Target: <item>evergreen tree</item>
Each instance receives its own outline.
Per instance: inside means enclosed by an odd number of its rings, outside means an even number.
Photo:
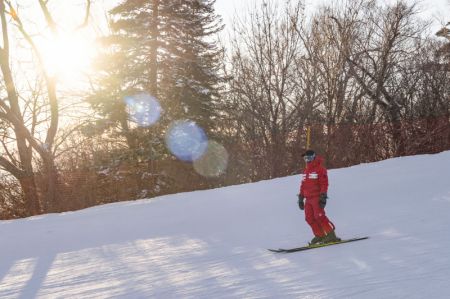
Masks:
[[[102,119],[99,123],[104,129],[114,127],[118,128],[118,132],[125,137],[130,148],[135,149],[147,146],[149,138],[162,138],[166,127],[172,121],[178,119],[192,119],[207,131],[212,130],[215,113],[214,104],[218,97],[218,87],[222,79],[219,74],[221,50],[214,39],[215,34],[223,28],[221,18],[216,15],[213,7],[215,0],[125,0],[111,11],[111,35],[102,39],[108,52],[100,57],[97,64],[100,76],[95,85],[96,90],[89,99],[93,107]],[[163,110],[163,118],[157,125],[150,128],[143,128],[130,123],[129,109],[124,98],[143,92],[158,98]]]
[[[188,118],[194,120],[206,130],[210,131],[213,127],[213,121],[216,115],[214,104],[218,97],[218,85],[222,79],[219,75],[220,59],[220,50],[211,38],[222,29],[221,20],[215,15],[213,5],[215,1],[183,0],[171,0],[162,12],[164,16],[169,17],[161,22],[161,39],[166,42],[162,49],[166,52],[165,62],[162,71],[164,75],[162,85],[163,93],[168,96],[175,109],[174,116],[178,118]]]

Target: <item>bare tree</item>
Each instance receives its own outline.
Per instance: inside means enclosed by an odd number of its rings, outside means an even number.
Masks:
[[[335,131],[343,123],[350,123],[358,121],[359,107],[364,93],[361,88],[355,81],[349,70],[347,63],[347,58],[352,55],[356,43],[358,27],[361,26],[361,15],[371,7],[372,1],[361,0],[357,1],[341,1],[338,6],[329,6],[321,7],[311,20],[310,24],[297,31],[302,40],[304,47],[304,53],[298,61],[298,73],[299,83],[305,100],[308,104],[308,123],[313,124],[324,124],[326,134],[324,148],[328,158],[334,158],[328,155],[332,152],[337,153]],[[316,140],[315,147],[319,145]]]
[[[383,7],[375,6],[368,11],[361,29],[360,36],[357,41],[353,55],[347,57],[348,66],[352,74],[364,91],[367,96],[373,103],[372,118],[376,115],[377,108],[381,108],[381,110],[391,125],[394,144],[393,151],[394,155],[399,156],[405,154],[405,137],[402,133],[401,117],[405,102],[405,98],[401,92],[401,86],[405,81],[401,78],[402,70],[408,69],[409,63],[414,60],[414,56],[420,43],[416,43],[422,36],[426,27],[415,18],[417,11],[415,4],[408,4],[403,1],[399,1],[392,6]],[[333,18],[339,27],[343,27],[342,22],[336,18]]]
[[[238,133],[242,138],[242,143],[248,146],[247,150],[252,153],[251,158],[254,162],[255,168],[260,170],[270,177],[280,176],[286,168],[286,164],[290,161],[290,145],[293,141],[292,136],[301,125],[304,120],[300,117],[302,102],[298,89],[296,67],[301,41],[294,28],[300,24],[303,8],[301,2],[294,5],[288,1],[284,11],[275,5],[275,1],[267,1],[250,15],[248,20],[238,20],[235,24],[232,48],[230,98],[232,108],[229,112],[235,120],[238,127]]]
[[[29,214],[37,214],[47,211],[51,211],[57,209],[57,172],[54,155],[55,147],[55,138],[58,131],[60,107],[58,101],[56,78],[48,73],[45,68],[41,53],[35,42],[33,37],[27,30],[26,26],[10,0],[0,0],[0,14],[3,44],[0,50],[0,65],[3,77],[4,88],[0,102],[0,121],[5,129],[3,131],[3,148],[7,155],[0,156],[0,167],[15,177],[20,183],[25,199]],[[12,68],[10,41],[11,33],[9,27],[10,23],[15,26],[29,46],[37,60],[36,73],[41,75],[36,78],[37,89],[22,90],[17,84]],[[47,6],[47,1],[39,0],[40,7],[48,26],[55,35],[57,30],[56,25]],[[42,165],[45,184],[44,188],[39,188],[35,172],[38,164]],[[87,1],[87,8],[86,15],[89,15],[90,1]],[[41,77],[44,89],[40,88]]]

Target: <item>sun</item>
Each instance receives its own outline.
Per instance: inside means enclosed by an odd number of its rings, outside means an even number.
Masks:
[[[67,83],[72,80],[78,80],[91,69],[91,65],[96,54],[95,42],[91,38],[80,33],[75,32],[71,34],[60,34],[55,37],[46,39],[40,43],[39,48],[44,68],[49,75],[56,78],[58,82]]]

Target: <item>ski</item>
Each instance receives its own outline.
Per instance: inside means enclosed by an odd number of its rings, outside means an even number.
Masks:
[[[367,237],[360,237],[342,240],[337,242],[333,242],[318,244],[310,245],[301,247],[286,249],[268,249],[269,251],[279,253],[290,253],[299,251],[303,251],[312,249],[330,246],[335,245],[352,242],[362,240],[368,239],[369,237],[365,236]]]

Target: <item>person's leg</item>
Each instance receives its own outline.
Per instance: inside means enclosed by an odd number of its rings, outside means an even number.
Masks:
[[[330,221],[328,217],[327,217],[324,209],[320,207],[319,202],[318,200],[312,203],[312,205],[314,210],[314,218],[315,222],[319,224],[320,227],[324,234],[324,237],[320,241],[326,243],[330,242],[334,242],[341,241],[341,239],[336,236],[335,232],[335,228],[334,224]]]
[[[319,237],[321,237],[325,235],[324,231],[319,223],[316,219],[315,214],[314,207],[310,200],[306,199],[308,200],[305,200],[305,219],[306,221],[310,226],[313,232],[314,236]]]
[[[326,235],[328,234],[335,229],[334,225],[328,218],[324,209],[320,207],[318,198],[311,202],[311,205],[313,209],[313,214],[314,220],[319,226],[324,234]]]

